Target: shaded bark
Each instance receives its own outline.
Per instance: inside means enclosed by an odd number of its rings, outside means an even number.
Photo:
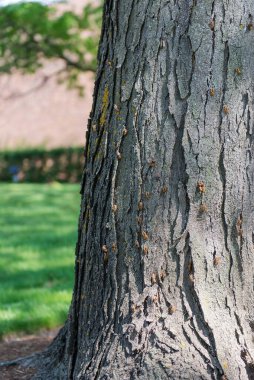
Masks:
[[[252,25],[253,0],[168,1],[164,0],[108,0],[105,5],[103,26],[99,54],[99,64],[86,148],[86,163],[82,185],[82,199],[75,269],[75,286],[68,320],[62,334],[62,349],[59,348],[59,337],[50,350],[51,354],[37,378],[50,379],[219,379],[242,380],[254,378],[253,365],[254,346],[253,341],[253,271],[254,267],[253,236],[253,123],[254,33]]]

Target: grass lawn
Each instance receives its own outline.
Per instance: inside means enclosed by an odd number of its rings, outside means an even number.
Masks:
[[[62,184],[1,184],[0,183],[0,336],[20,331],[30,333],[42,328],[53,328],[63,323],[66,317],[71,298],[73,279],[74,253],[77,234],[77,227],[80,199],[78,185]]]

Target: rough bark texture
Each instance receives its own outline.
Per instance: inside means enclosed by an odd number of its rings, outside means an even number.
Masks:
[[[254,317],[253,290],[254,256],[253,209],[253,124],[254,116],[253,97],[254,59],[253,0],[142,0],[106,0],[103,27],[99,55],[99,63],[86,150],[86,165],[83,178],[79,236],[76,252],[76,277],[73,298],[68,321],[63,331],[50,349],[51,356],[38,378],[49,379],[115,380],[142,379],[220,379],[239,380],[254,379],[253,344]]]

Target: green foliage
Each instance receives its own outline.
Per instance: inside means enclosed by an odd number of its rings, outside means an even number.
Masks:
[[[15,70],[19,70],[23,73],[32,73],[42,67],[46,59],[60,59],[64,64],[60,71],[62,76],[61,80],[68,80],[69,87],[74,87],[82,89],[79,84],[79,73],[90,70],[95,72],[96,66],[96,57],[101,21],[102,6],[96,7],[89,5],[85,6],[81,14],[75,14],[69,11],[63,13],[59,13],[56,8],[47,6],[37,3],[23,3],[6,6],[0,9],[0,73],[11,73]]]
[[[73,147],[71,148],[60,148],[48,150],[38,148],[17,150],[13,151],[4,151],[0,152],[0,181],[9,182],[51,182],[55,180],[61,182],[80,183],[82,173],[84,165],[84,147]]]
[[[1,236],[0,243],[0,281],[1,285],[0,300],[0,337],[7,334],[20,331],[33,332],[41,328],[52,328],[60,325],[65,321],[70,302],[73,285],[74,261],[74,249],[77,236],[76,228],[78,217],[80,198],[78,185],[61,184],[55,183],[51,185],[33,184],[1,184],[0,211]]]

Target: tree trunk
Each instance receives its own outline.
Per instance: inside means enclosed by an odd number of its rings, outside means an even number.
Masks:
[[[51,356],[38,378],[49,379],[117,380],[190,379],[254,379],[254,346],[253,339],[254,323],[253,280],[254,267],[253,198],[253,126],[254,116],[253,97],[254,59],[253,0],[142,0],[106,0],[93,107],[86,145],[86,163],[82,185],[82,199],[76,255],[75,286],[68,320],[65,327],[51,348]]]

